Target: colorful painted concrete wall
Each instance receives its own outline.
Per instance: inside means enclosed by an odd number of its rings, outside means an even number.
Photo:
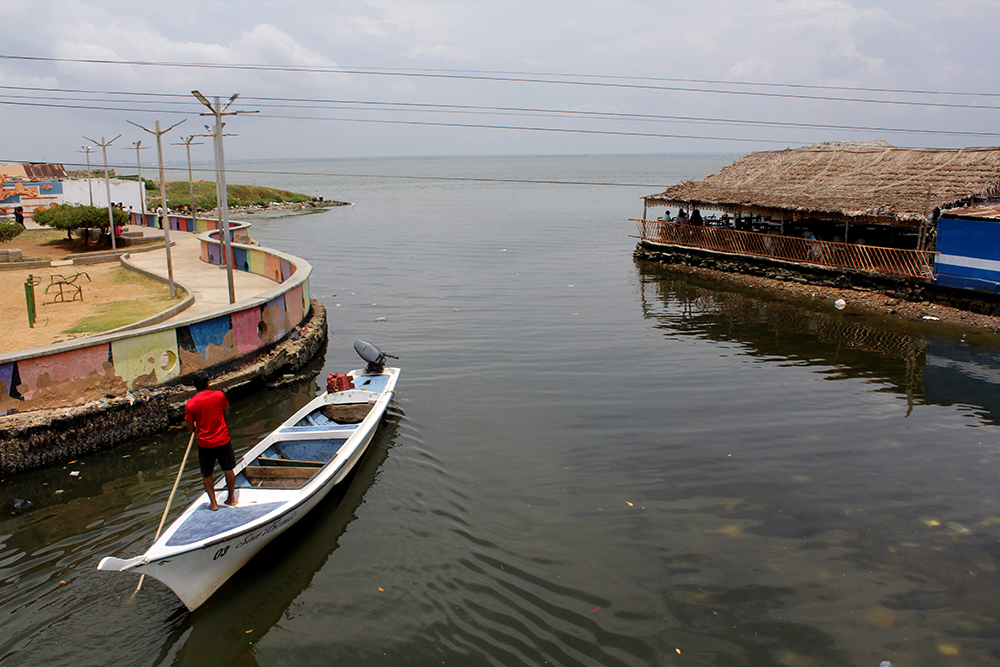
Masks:
[[[188,216],[167,215],[166,219],[169,230],[202,233],[218,229],[218,220],[213,219],[195,218]],[[231,243],[245,243],[249,241],[249,223],[230,221],[230,227]],[[145,215],[138,213],[132,213],[131,224],[153,228],[162,228],[154,211]]]
[[[77,405],[172,381],[197,371],[251,355],[281,340],[305,319],[310,309],[308,280],[313,268],[304,260],[273,250],[240,244],[232,247],[239,262],[236,268],[278,278],[275,288],[248,300],[199,318],[179,321],[174,320],[133,331],[88,337],[46,347],[0,355],[0,412],[24,411]],[[202,235],[203,250],[215,248],[209,254],[217,258],[220,254],[216,231]]]

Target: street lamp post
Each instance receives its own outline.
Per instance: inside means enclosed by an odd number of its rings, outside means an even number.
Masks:
[[[86,153],[87,167],[87,177],[89,197],[90,206],[93,206],[93,195],[91,183],[91,166],[89,157],[92,150],[92,146],[84,146],[80,152]]]
[[[216,166],[218,177],[219,204],[222,214],[222,243],[227,271],[230,303],[235,303],[235,292],[232,269],[232,255],[229,226],[228,196],[226,186],[225,164],[222,128],[222,116],[243,113],[256,113],[256,111],[227,111],[240,93],[233,94],[223,106],[218,96],[214,97],[214,104],[209,102],[207,98],[198,91],[193,89],[192,94],[209,109],[209,113],[201,113],[202,117],[210,115],[215,116],[215,144]]]
[[[141,174],[141,163],[139,151],[150,147],[141,147],[141,140],[132,143],[134,144],[131,149],[123,149],[127,150],[136,149],[137,157],[137,163],[139,187],[140,199],[140,209],[144,219],[146,211],[145,210],[145,192]]]
[[[169,231],[170,226],[167,205],[165,186],[161,136],[185,121],[181,120],[165,130],[160,131],[160,123],[156,120],[155,131],[146,128],[131,121],[126,121],[147,132],[156,136],[159,166],[159,174],[161,194],[161,205],[163,209],[164,217],[163,229],[165,238],[169,291],[170,298],[176,298],[174,282]]]
[[[105,143],[103,135],[101,142],[85,137],[84,138],[93,143],[101,146],[103,155],[104,165],[104,175],[106,187],[107,200],[112,250],[116,250],[114,222],[110,192],[110,188],[108,168],[107,155],[106,148],[112,143],[121,136],[120,134]]]
[[[193,139],[201,135],[192,135],[186,138],[182,137],[182,142],[173,144],[171,145],[182,145],[186,146],[187,154],[189,177],[190,213],[194,221],[196,211],[195,208],[195,202],[193,188],[193,176],[191,159],[190,146],[192,145]],[[204,145],[200,142],[193,144],[196,145]]]

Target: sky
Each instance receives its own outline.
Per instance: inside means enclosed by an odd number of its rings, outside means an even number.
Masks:
[[[164,159],[171,164],[186,161],[182,137],[205,133],[205,108],[190,94],[193,89],[224,102],[239,92],[229,111],[256,112],[226,117],[226,160],[350,158],[402,156],[722,153],[738,155],[832,141],[881,140],[902,147],[1000,146],[1000,3],[995,0],[706,0],[690,1],[498,0],[494,2],[374,0],[173,0],[168,3],[72,0],[3,0],[0,4],[0,117],[3,129],[0,161],[83,163],[83,146],[120,135],[108,150],[111,165],[135,165],[134,141],[155,147],[155,138],[130,122],[152,129],[184,122],[163,136]],[[212,160],[211,140],[191,152],[196,163]],[[143,164],[156,164],[155,149],[141,152]]]

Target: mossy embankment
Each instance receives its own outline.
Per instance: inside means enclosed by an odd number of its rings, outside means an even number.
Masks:
[[[345,202],[329,201],[303,194],[268,187],[236,184],[227,184],[227,195],[229,207],[233,208],[257,206],[265,208],[277,204],[295,204],[318,203],[325,206],[344,206]],[[167,207],[173,211],[189,211],[191,204],[191,188],[188,181],[166,181]],[[216,182],[205,180],[193,181],[194,205],[199,211],[209,211],[217,208]],[[144,178],[146,186],[147,210],[155,210],[160,204],[160,189],[158,183]],[[123,177],[135,181],[135,177]]]

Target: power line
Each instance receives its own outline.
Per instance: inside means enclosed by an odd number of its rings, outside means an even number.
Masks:
[[[299,98],[249,97],[245,100],[271,101],[278,104],[258,104],[266,108],[295,109],[377,110],[391,112],[415,111],[480,115],[520,115],[608,120],[710,124],[755,127],[775,127],[795,129],[878,132],[949,136],[990,137],[1000,136],[998,132],[985,132],[862,126],[743,119],[550,109],[464,105]],[[0,95],[0,104],[90,110],[138,112],[186,113],[184,109],[138,109],[130,107],[100,106],[53,102],[101,102],[105,100],[86,97],[68,98],[45,96]],[[12,89],[126,96],[130,95],[175,98],[180,95],[138,92],[132,93],[117,91],[78,91],[70,89],[55,89],[1,86],[0,89]],[[382,121],[374,119],[314,117],[295,115],[270,115],[262,116],[274,119],[317,120],[331,120],[351,122],[387,122],[417,124],[431,124],[417,121]],[[738,141],[742,139],[676,135],[665,135],[638,133],[638,136],[673,138],[721,139]],[[472,125],[453,123],[444,126],[504,129],[530,129],[513,126],[487,125]],[[156,101],[138,100],[106,100],[111,103],[152,104]],[[534,130],[563,131],[576,131],[557,128],[529,128]],[[52,103],[10,101],[13,100],[52,100]],[[774,143],[795,143],[782,140],[753,140]],[[166,101],[169,104],[191,105],[185,100],[181,102]],[[579,130],[583,132],[602,133],[596,130]]]
[[[785,93],[644,84],[628,82],[623,76],[613,81],[586,81],[550,78],[554,75],[496,75],[486,72],[464,73],[469,70],[422,70],[319,67],[276,65],[192,63],[159,61],[54,58],[0,54],[0,59],[45,62],[63,62],[83,64],[95,64],[247,71],[263,71],[365,75],[377,76],[445,79],[599,87],[626,89],[672,91],[759,97],[926,107],[999,110],[999,106],[989,105],[878,99]],[[793,84],[767,84],[772,86],[803,89],[840,89],[832,87],[824,88]],[[896,91],[896,93],[928,95],[948,95],[942,91]],[[847,89],[862,92],[890,92],[889,89]],[[719,85],[761,85],[726,82]],[[699,80],[676,80],[693,82]]]
[[[658,188],[663,184],[633,183],[616,183],[596,181],[565,181],[545,179],[540,180],[505,178],[429,176],[384,174],[311,172],[266,170],[235,169],[227,166],[227,173],[247,174],[251,175],[321,177],[336,178],[357,178],[441,181],[497,183],[563,185]],[[184,172],[185,167],[173,167],[164,165],[164,171]],[[120,165],[109,164],[109,169],[130,169],[130,165]],[[12,159],[0,159],[0,163],[23,163],[28,162]],[[64,162],[62,166],[83,167],[82,163],[68,163]],[[196,168],[196,171],[211,172],[212,166]]]

